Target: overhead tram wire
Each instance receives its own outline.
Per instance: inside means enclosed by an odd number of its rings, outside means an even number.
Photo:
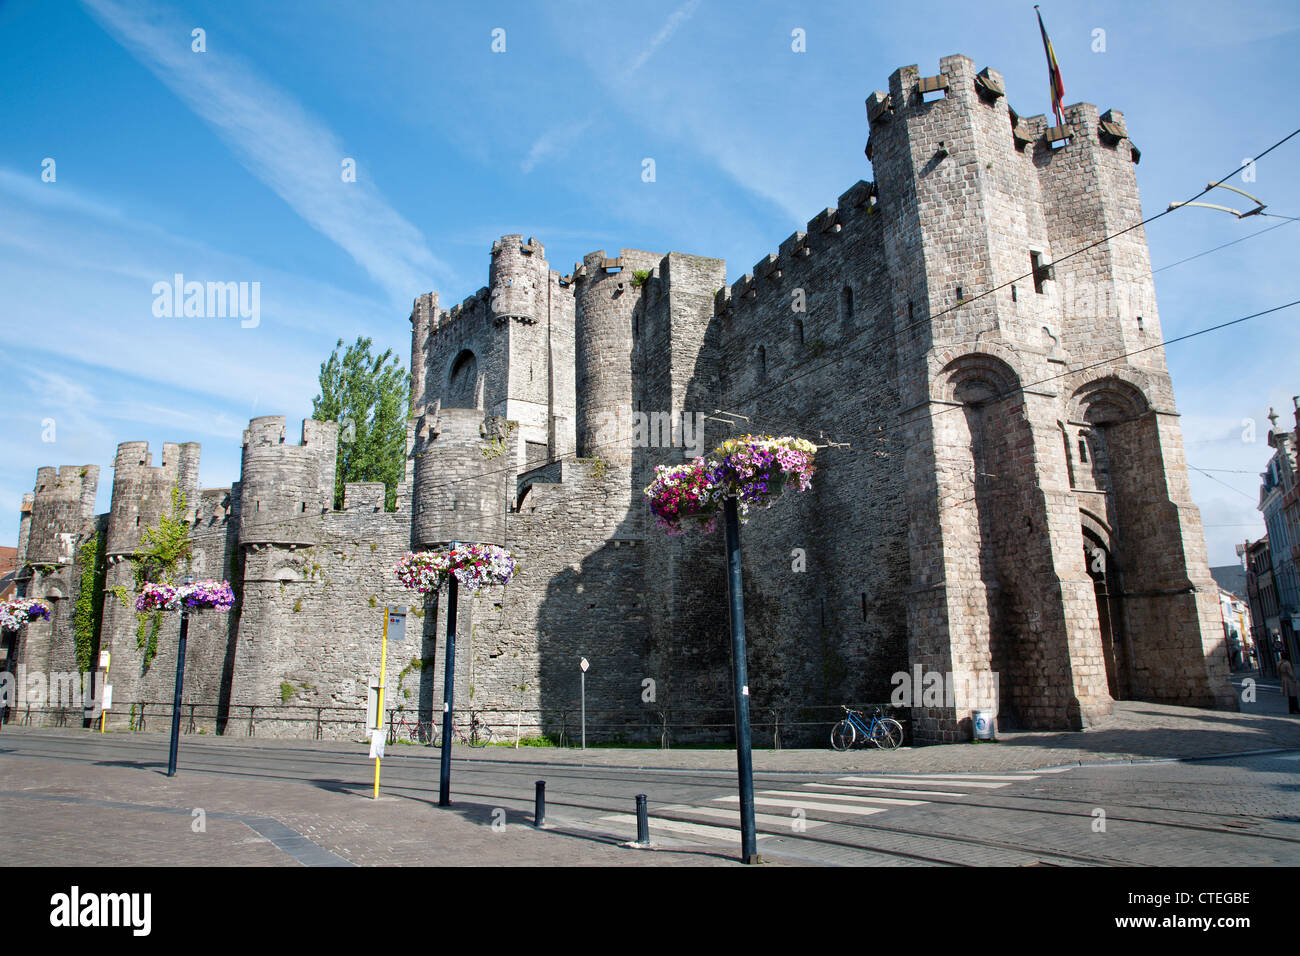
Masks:
[[[1138,278],[1146,278],[1171,268],[1217,252],[1239,243],[1282,227],[1294,221],[1300,221],[1300,217],[1291,217],[1277,216],[1285,221],[1257,231],[1152,270]],[[739,412],[719,409],[717,414],[727,414],[798,429],[807,429],[807,423],[796,423],[778,417],[752,412],[747,416],[741,416]],[[888,344],[893,334],[882,340],[872,340],[863,349],[874,349]],[[755,396],[760,397],[768,392],[766,391]],[[792,380],[788,379],[781,384]]]
[[[938,312],[927,316],[892,332],[881,341],[872,341],[862,348],[847,351],[779,383],[780,387],[786,387],[792,382],[821,369],[829,367],[863,351],[867,348],[879,348],[905,333],[928,324],[941,317],[1033,276],[1035,272],[1031,272],[1018,276]],[[1050,265],[1057,265],[1170,214],[1206,194],[1219,182],[1225,181],[1248,167],[1248,163],[1243,164],[1200,191],[1180,205],[1173,206],[1111,234],[1055,259]],[[1259,154],[1252,162],[1256,162],[1300,134],[1299,127]],[[772,392],[778,386],[774,385],[736,400],[735,404],[740,405]]]
[[[1057,375],[1016,386],[1018,392],[1088,370],[1101,367],[1132,356],[1185,341],[1257,318],[1300,305],[1300,298],[1289,302],[1211,326],[1145,347],[1116,355]],[[436,489],[496,474],[514,471],[513,465],[503,468],[467,476],[428,486],[429,489]],[[336,512],[322,512],[322,514],[300,514],[289,518],[272,520],[266,524],[282,527],[288,522],[311,519],[319,519],[323,514]],[[933,414],[932,418],[966,408],[960,405],[947,407]],[[577,451],[552,458],[547,464],[552,464],[571,457],[578,460]],[[602,448],[624,445],[622,441],[596,445],[592,448]],[[590,495],[577,500],[590,500],[605,499],[607,495]],[[989,401],[998,401],[1011,396],[1013,392],[999,394]],[[498,520],[496,514],[476,520]]]
[[[1152,345],[1106,358],[1047,378],[1018,385],[1015,391],[1019,392],[1088,370],[1099,368],[1135,355],[1161,348],[1242,323],[1257,318],[1300,305],[1300,298],[1292,301],[1202,329]],[[934,413],[932,418],[955,411],[964,410],[965,405],[948,406]],[[995,402],[1011,396],[1016,392],[1005,392],[984,401],[987,403]],[[819,468],[829,467],[820,464]]]
[[[1200,473],[1211,480],[1253,501],[1257,501],[1256,496],[1243,491],[1230,485],[1226,482],[1209,474],[1206,470],[1198,468],[1194,466],[1188,465],[1187,467],[1191,470]]]

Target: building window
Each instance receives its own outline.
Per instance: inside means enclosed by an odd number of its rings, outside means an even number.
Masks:
[[[759,379],[764,380],[767,374],[766,350],[764,346],[759,346],[758,350],[759,372]]]
[[[1051,266],[1042,262],[1042,252],[1031,251],[1031,269],[1036,293],[1044,294],[1044,282],[1051,278]]]
[[[802,320],[796,318],[795,323],[797,342],[800,346],[804,345],[805,338],[804,335],[804,325]]]
[[[853,292],[851,286],[845,285],[841,291],[839,303],[839,316],[842,329],[848,331],[852,329],[854,321],[854,311]]]

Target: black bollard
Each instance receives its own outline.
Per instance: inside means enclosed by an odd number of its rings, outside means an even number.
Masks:
[[[539,779],[536,783],[534,826],[539,828],[543,826],[545,821],[545,781]]]
[[[645,846],[650,844],[648,822],[647,795],[639,793],[636,797],[637,833],[637,844]]]

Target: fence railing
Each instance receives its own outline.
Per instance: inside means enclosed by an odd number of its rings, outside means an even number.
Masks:
[[[366,707],[273,704],[229,704],[194,702],[181,705],[181,730],[186,734],[213,732],[218,735],[255,737],[259,731],[270,737],[326,739],[365,734]],[[586,742],[592,746],[629,745],[687,746],[734,745],[734,719],[731,709],[677,709],[648,707],[634,710],[586,710]],[[546,743],[553,746],[579,747],[584,727],[580,708],[467,708],[456,713],[456,724],[464,730],[475,717],[492,729],[494,743]],[[791,707],[754,707],[751,711],[751,727],[755,748],[779,750],[788,745],[827,746],[830,729],[844,716],[840,704]],[[170,728],[173,708],[172,701],[119,702],[109,713],[109,726],[135,731]],[[7,709],[3,721],[24,726],[77,727],[87,722],[81,708],[26,706]],[[440,711],[403,707],[384,710],[389,740],[400,736],[399,725],[425,724],[436,738],[441,732]],[[909,710],[878,703],[849,704],[855,711],[879,708],[899,720],[910,739]]]

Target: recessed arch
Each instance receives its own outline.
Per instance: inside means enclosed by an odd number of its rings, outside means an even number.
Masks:
[[[1130,421],[1140,417],[1150,409],[1150,405],[1144,393],[1137,385],[1114,376],[1106,376],[1083,384],[1074,391],[1070,401],[1070,417],[1073,422],[1095,425],[1115,424]]]
[[[942,369],[936,379],[935,385],[939,398],[946,401],[963,404],[982,404],[1015,394],[1020,388],[1019,378],[1014,369],[999,357],[986,352],[970,352],[951,359]]]
[[[453,408],[476,408],[478,370],[476,356],[470,349],[462,349],[454,358],[449,368],[447,381],[446,398],[442,407]]]

